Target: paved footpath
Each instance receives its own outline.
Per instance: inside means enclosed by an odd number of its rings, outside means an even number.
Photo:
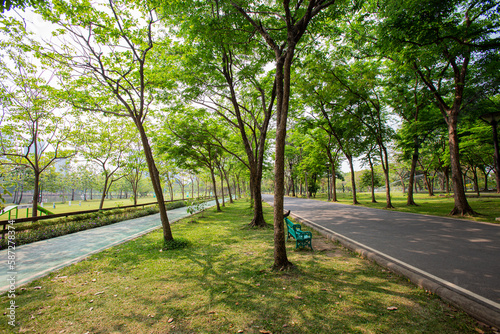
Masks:
[[[492,311],[488,319],[500,327],[500,225],[476,222],[452,218],[413,214],[312,200],[285,197],[285,210],[290,210],[299,220],[345,244],[349,247],[370,255],[374,255],[374,259],[384,265],[398,267],[400,272],[408,276],[418,284],[425,280],[429,290],[444,294],[444,299],[457,303],[469,312],[476,316]],[[272,205],[273,195],[263,195],[263,199]],[[470,311],[466,307],[472,307],[477,311]]]
[[[58,269],[79,261],[92,254],[96,253],[113,246],[138,237],[161,227],[160,213],[133,219],[97,228],[87,230],[16,247],[15,256],[17,274],[15,278],[16,287],[34,280]],[[10,277],[7,263],[8,257],[7,250],[0,250],[0,293],[9,290],[8,278]],[[187,207],[168,210],[168,216],[171,223],[188,216]],[[204,204],[205,208],[216,205],[214,200]]]

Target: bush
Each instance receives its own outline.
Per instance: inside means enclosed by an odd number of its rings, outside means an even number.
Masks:
[[[57,219],[36,221],[36,222],[16,225],[16,237],[15,244],[17,246],[64,235],[89,229],[107,225],[126,220],[154,214],[159,212],[158,205],[144,208],[138,208],[116,209],[66,217]],[[181,201],[166,204],[167,210],[185,206],[186,202]],[[8,245],[7,239],[0,239],[0,249],[5,249]],[[183,248],[182,243],[178,244],[176,240],[175,244],[167,247]]]

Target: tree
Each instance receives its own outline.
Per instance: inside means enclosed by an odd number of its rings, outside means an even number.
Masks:
[[[181,48],[182,56],[178,66],[181,70],[180,77],[184,83],[181,94],[186,103],[202,107],[233,129],[233,136],[237,137],[238,147],[229,147],[219,142],[222,149],[231,154],[248,168],[250,175],[250,184],[254,216],[249,226],[260,227],[266,226],[263,214],[261,192],[263,165],[266,158],[267,136],[276,96],[273,78],[266,67],[270,60],[269,53],[246,29],[246,22],[234,13],[234,8],[224,2],[214,2],[213,7],[201,2],[188,2],[186,6],[165,5],[164,9],[173,25],[179,25],[178,33],[184,42]],[[217,142],[220,138],[214,138]]]
[[[12,19],[6,20],[7,30],[10,34],[9,39],[0,43],[5,61],[0,62],[0,101],[2,108],[0,139],[0,155],[3,164],[31,169],[34,177],[33,186],[32,211],[33,217],[37,216],[37,210],[40,188],[40,177],[47,169],[57,161],[67,159],[75,155],[74,150],[66,149],[71,127],[66,118],[68,111],[63,102],[56,95],[51,85],[60,74],[60,70],[57,66],[51,70],[45,70],[34,60],[34,56],[26,50],[36,50],[39,46],[32,42],[22,24]]]
[[[431,96],[422,81],[414,70],[405,66],[398,66],[398,64],[393,62],[389,62],[386,74],[388,78],[385,87],[385,93],[389,104],[401,119],[403,123],[396,136],[396,145],[402,152],[402,159],[410,161],[409,181],[408,181],[407,206],[416,206],[414,199],[415,174],[419,157],[419,150],[423,142],[429,137],[429,133],[433,132],[436,127],[440,127],[443,122],[436,117],[431,104]]]
[[[174,239],[172,234],[165,206],[161,182],[149,141],[146,124],[153,105],[158,84],[166,85],[170,82],[167,71],[160,71],[154,67],[159,61],[155,61],[169,55],[165,52],[169,42],[158,25],[159,21],[154,9],[146,3],[140,3],[118,0],[110,0],[107,5],[88,2],[73,5],[60,0],[54,0],[50,10],[43,10],[44,17],[62,28],[56,31],[61,35],[68,34],[72,39],[63,39],[64,48],[56,48],[55,43],[51,55],[66,65],[69,70],[78,74],[67,97],[77,109],[87,111],[92,114],[104,113],[131,119],[138,130],[148,167],[149,174],[159,207],[165,243]],[[164,44],[157,43],[158,39]]]
[[[379,175],[375,172],[374,168],[374,164],[377,160],[374,156],[374,152],[377,146],[372,143],[369,147],[368,151],[366,153],[364,161],[367,162],[370,168],[370,171],[362,174],[361,181],[361,185],[369,187],[371,189],[371,193],[372,203],[377,203],[375,196],[375,188],[381,186],[381,181]],[[370,180],[368,181],[368,175]]]
[[[45,6],[49,3],[48,2],[47,0],[0,0],[0,10],[2,14],[6,11],[17,8],[24,9],[28,7],[36,7]]]
[[[104,181],[99,209],[103,209],[104,201],[113,183],[126,176],[125,169],[127,162],[127,155],[133,140],[133,134],[132,129],[128,128],[123,120],[118,123],[115,118],[108,117],[84,121],[77,130],[75,136],[77,146],[80,153],[88,160],[92,161],[98,165],[101,170]]]
[[[138,192],[139,188],[139,184],[147,168],[146,160],[140,149],[142,145],[140,142],[133,141],[129,144],[131,144],[131,149],[125,158],[125,169],[128,170],[124,173],[126,179],[130,185],[133,193],[133,197],[134,205],[137,205]]]
[[[400,61],[411,65],[432,94],[437,105],[448,127],[449,146],[455,205],[450,214],[467,215],[475,213],[466,199],[459,157],[458,121],[468,82],[469,65],[478,63],[490,56],[489,50],[496,50],[500,45],[499,31],[500,23],[497,1],[431,1],[401,1],[387,0],[378,4],[380,9],[380,22],[378,33],[380,44],[385,53]]]
[[[170,115],[164,130],[156,139],[159,151],[167,156],[163,157],[168,161],[175,161],[175,165],[188,170],[196,170],[199,168],[205,168],[209,170],[211,177],[214,195],[218,212],[222,211],[218,200],[215,172],[217,168],[217,164],[216,159],[223,153],[218,145],[214,143],[212,138],[206,136],[207,131],[217,133],[218,129],[217,125],[212,123],[204,110],[196,109],[181,109],[177,108]]]
[[[288,113],[291,89],[291,71],[296,49],[303,36],[312,20],[327,8],[337,4],[335,0],[331,1],[325,0],[311,0],[305,3],[300,1],[292,4],[288,1],[283,1],[282,6],[275,3],[258,3],[230,1],[231,5],[247,20],[255,32],[258,33],[274,54],[275,68],[276,102],[276,119],[275,176],[274,203],[274,238],[275,242],[274,253],[274,268],[281,270],[288,268],[291,264],[288,260],[286,253],[283,222],[284,174],[285,145]]]

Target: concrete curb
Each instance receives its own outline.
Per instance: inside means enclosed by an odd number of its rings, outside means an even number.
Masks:
[[[382,254],[362,244],[358,243],[313,222],[292,213],[291,216],[302,223],[314,229],[326,237],[331,240],[340,242],[343,246],[380,265],[398,274],[408,278],[412,282],[418,286],[437,295],[447,302],[454,305],[478,320],[496,328],[500,328],[500,308],[496,307],[465,292],[446,285],[418,271],[414,270],[410,265],[406,266],[402,263],[396,263]]]

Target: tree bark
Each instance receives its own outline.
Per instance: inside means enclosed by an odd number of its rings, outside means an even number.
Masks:
[[[105,175],[105,180],[102,193],[101,196],[100,204],[99,206],[99,210],[102,210],[103,208],[104,201],[107,194],[108,187],[109,177],[108,175]]]
[[[352,158],[352,155],[345,154],[349,164],[351,172],[351,181],[353,197],[353,205],[360,204],[357,200],[356,187],[355,176]]]
[[[369,153],[368,158],[370,167],[371,179],[371,202],[373,203],[377,203],[377,202],[375,198],[375,194],[374,190],[375,184],[374,168],[371,156]]]
[[[450,159],[454,196],[455,207],[450,213],[450,215],[470,215],[477,214],[470,206],[466,198],[459,157],[459,142],[457,130],[458,116],[458,112],[454,112],[448,119],[448,133],[449,137]]]
[[[210,167],[211,176],[212,180],[213,192],[215,197],[217,212],[221,212],[222,211],[220,206],[217,194],[217,190],[216,183],[215,175],[213,169],[213,167]]]
[[[157,201],[159,209],[160,217],[162,225],[164,242],[172,241],[174,239],[171,230],[168,217],[161,185],[161,181],[158,170],[155,164],[150,145],[142,123],[133,119],[136,121],[136,125],[139,131],[141,138],[143,149],[148,167],[149,173]]]
[[[495,167],[496,185],[496,192],[500,194],[500,151],[498,137],[497,127],[498,125],[497,121],[493,120],[491,124],[492,126],[493,135],[494,151],[494,163]]]
[[[227,173],[223,168],[224,179],[225,178],[228,189],[228,193],[230,201],[230,203],[234,203],[232,196],[231,187]]]
[[[417,163],[419,156],[419,149],[418,140],[419,139],[415,138],[414,143],[414,150],[412,156],[411,168],[409,177],[408,192],[407,202],[406,206],[419,206],[415,203],[414,198],[414,187],[416,168]]]
[[[32,217],[36,217],[38,214],[37,215],[38,207],[39,189],[40,173],[38,170],[34,170],[34,186],[32,202]]]
[[[277,86],[277,110],[276,114],[277,118],[276,135],[275,159],[274,206],[274,261],[273,268],[276,270],[285,270],[294,265],[288,259],[286,251],[284,224],[283,216],[284,210],[284,182],[285,150],[286,126],[288,109],[290,82],[290,73],[291,61],[293,58],[293,47],[289,45],[289,49],[286,58],[276,52],[276,74],[275,74]]]

